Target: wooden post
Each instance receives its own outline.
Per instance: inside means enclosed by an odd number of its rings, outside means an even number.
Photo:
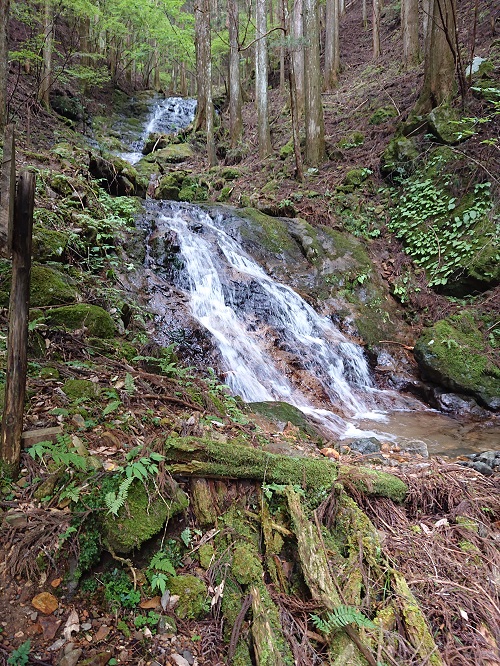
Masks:
[[[0,441],[0,458],[6,470],[15,478],[19,471],[27,366],[27,348],[31,262],[33,217],[35,186],[35,175],[27,171],[23,171],[19,179],[15,201],[12,246],[12,281],[9,306],[8,340],[6,374],[5,398]]]
[[[14,126],[11,124],[5,128],[3,151],[2,166],[0,176],[0,256],[6,257],[10,257],[12,246],[12,234],[14,211],[15,187],[15,143]]]

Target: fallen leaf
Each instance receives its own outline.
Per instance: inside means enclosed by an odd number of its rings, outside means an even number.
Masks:
[[[53,615],[46,617],[41,617],[39,621],[43,634],[43,638],[47,640],[53,640],[62,622],[60,619],[58,621]]]
[[[59,587],[62,581],[62,579],[61,578],[57,578],[52,581],[51,582],[50,584],[52,588],[56,588]]]
[[[52,614],[58,607],[58,601],[55,596],[48,592],[42,592],[34,597],[31,602],[34,607],[39,611],[47,615]]]
[[[460,614],[462,618],[466,621],[468,621],[468,615],[466,611],[460,608],[459,611]]]
[[[104,624],[99,627],[99,628],[94,637],[94,642],[99,642],[105,639],[108,635],[111,629],[110,627]]]
[[[161,600],[159,596],[157,596],[147,600],[142,601],[139,605],[141,609],[154,609],[161,605]]]
[[[63,632],[64,636],[68,642],[71,641],[71,636],[72,632],[78,633],[80,630],[80,623],[78,613],[73,609],[69,615],[65,625],[64,631]]]

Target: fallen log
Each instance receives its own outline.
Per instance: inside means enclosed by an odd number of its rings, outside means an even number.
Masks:
[[[163,452],[167,469],[173,474],[206,478],[249,479],[262,482],[296,486],[311,490],[331,487],[339,478],[347,480],[364,494],[386,497],[398,503],[403,501],[407,492],[407,487],[401,480],[391,474],[367,468],[344,465],[325,459],[287,456],[273,454],[263,450],[231,442],[225,443],[203,438],[187,437],[169,437],[165,443]]]

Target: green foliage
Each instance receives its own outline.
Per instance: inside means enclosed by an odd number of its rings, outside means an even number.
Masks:
[[[145,627],[149,627],[154,628],[158,623],[160,619],[160,615],[151,610],[147,615],[137,615],[134,619],[134,624],[137,629],[141,629]]]
[[[57,467],[72,468],[79,471],[86,471],[88,467],[88,459],[80,454],[73,445],[69,435],[65,434],[57,436],[56,442],[44,441],[36,444],[29,448],[28,452],[31,457],[36,460],[37,458],[46,464],[51,460]]]
[[[362,613],[355,608],[350,606],[340,605],[331,612],[326,613],[324,619],[316,615],[311,615],[311,618],[316,628],[326,635],[332,634],[337,630],[353,624],[361,628],[376,628],[376,625]]]
[[[8,666],[26,666],[29,662],[29,655],[31,647],[31,643],[29,639],[22,643],[18,648],[13,651],[9,657],[6,662]]]
[[[209,367],[208,372],[208,378],[205,379],[208,389],[208,394],[216,406],[220,406],[221,411],[228,416],[233,422],[241,425],[245,425],[249,423],[249,419],[240,407],[241,402],[239,402],[237,397],[231,395],[230,390],[228,386],[220,383],[217,378],[213,369]]]
[[[163,595],[167,587],[168,576],[176,576],[176,571],[168,554],[164,550],[159,550],[151,559],[146,571],[146,576],[148,579],[153,593],[157,590]]]
[[[482,250],[485,241],[481,226],[492,206],[490,195],[490,183],[475,184],[472,195],[463,198],[461,203],[450,195],[444,186],[437,184],[435,180],[429,177],[422,180],[415,178],[406,181],[403,194],[397,195],[397,205],[393,208],[391,220],[388,226],[405,245],[407,253],[414,259],[415,263],[426,270],[431,286],[444,285],[455,275],[468,267]],[[497,259],[500,260],[500,252]]]
[[[149,479],[154,479],[158,474],[158,463],[162,461],[165,457],[160,454],[153,452],[148,457],[144,456],[137,460],[131,462],[118,472],[124,477],[116,491],[110,491],[104,496],[104,501],[109,513],[117,516],[120,510],[126,502],[131,484],[136,480],[145,483]]]
[[[121,608],[132,609],[136,607],[140,601],[141,596],[139,591],[135,590],[130,580],[124,571],[116,568],[109,572],[103,575],[102,581],[104,585],[104,597],[113,609]]]

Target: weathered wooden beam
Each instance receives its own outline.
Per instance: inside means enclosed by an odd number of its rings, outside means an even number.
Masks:
[[[15,140],[14,125],[10,124],[5,129],[2,164],[0,175],[0,256],[6,257],[10,257],[12,249],[12,240],[16,178],[15,171]]]
[[[35,183],[35,175],[27,171],[22,171],[19,181],[15,201],[14,223],[12,242],[12,282],[9,305],[9,315],[5,397],[0,442],[0,459],[9,473],[15,477],[19,469],[27,367],[27,351],[32,235]]]

